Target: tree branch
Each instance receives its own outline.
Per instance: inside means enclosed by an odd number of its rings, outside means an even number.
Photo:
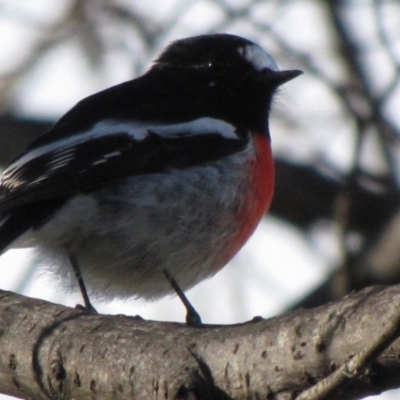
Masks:
[[[148,321],[133,317],[97,315],[5,292],[0,292],[0,392],[14,396],[34,399],[65,398],[82,399],[86,398],[185,399],[217,399],[262,398],[281,399],[298,394],[326,377],[352,359],[374,347],[399,317],[400,286],[369,288],[331,304],[311,310],[302,310],[269,320],[256,319],[247,323],[229,326],[206,326],[195,329],[182,324]],[[353,399],[400,386],[400,340],[396,340],[381,356],[364,368],[357,368],[358,373],[347,378],[345,391],[340,385],[330,398]]]

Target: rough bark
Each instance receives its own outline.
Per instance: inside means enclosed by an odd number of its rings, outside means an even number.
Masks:
[[[165,399],[290,399],[328,376],[349,361],[371,348],[385,348],[398,333],[400,286],[370,288],[325,306],[309,310],[301,310],[269,320],[257,319],[239,325],[192,328],[183,324],[148,321],[133,317],[97,315],[5,292],[0,292],[0,392],[18,397],[37,399]],[[306,398],[330,398],[353,399],[400,386],[400,340],[396,340],[377,358],[355,371],[346,372],[350,367],[343,368],[334,391],[324,395],[317,394]]]

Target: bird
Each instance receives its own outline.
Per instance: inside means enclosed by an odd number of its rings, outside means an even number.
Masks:
[[[94,308],[89,299],[141,298],[148,301],[172,294],[171,279],[184,291],[215,274],[231,260],[251,235],[271,204],[274,188],[274,167],[269,129],[269,115],[274,95],[280,86],[302,74],[300,70],[280,70],[274,58],[256,43],[242,37],[225,33],[218,33],[180,39],[170,43],[142,76],[106,89],[81,100],[49,130],[30,144],[5,167],[0,183],[0,255],[12,248],[35,247],[55,280],[67,291],[81,290],[86,308]]]

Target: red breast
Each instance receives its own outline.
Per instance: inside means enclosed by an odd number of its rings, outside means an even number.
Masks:
[[[233,258],[245,243],[254,231],[262,217],[269,209],[272,199],[274,191],[274,163],[269,138],[264,134],[253,134],[253,139],[255,151],[254,156],[248,159],[249,168],[247,168],[248,178],[247,192],[236,215],[238,227],[236,236],[232,239],[229,252],[223,256],[223,260],[218,269],[223,267],[229,260]]]

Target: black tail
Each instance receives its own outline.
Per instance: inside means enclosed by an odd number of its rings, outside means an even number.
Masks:
[[[40,228],[43,225],[51,218],[55,211],[65,203],[66,198],[54,199],[22,206],[16,208],[8,212],[4,215],[0,216],[0,255],[19,237],[31,228],[36,229]]]
[[[10,213],[10,214],[0,219],[0,255],[4,252],[6,248],[20,236],[29,228],[29,224],[26,223],[22,217],[22,213]]]

